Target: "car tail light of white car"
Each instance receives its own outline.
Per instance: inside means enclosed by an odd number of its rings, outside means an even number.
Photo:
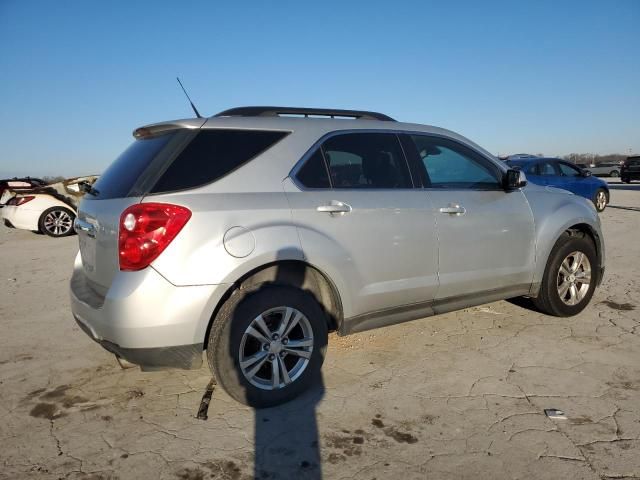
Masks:
[[[8,200],[6,204],[6,205],[19,206],[23,205],[29,202],[35,198],[35,196],[22,196],[18,197],[14,197]]]

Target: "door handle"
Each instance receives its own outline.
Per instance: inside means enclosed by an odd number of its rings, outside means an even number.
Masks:
[[[457,216],[462,215],[466,213],[466,209],[456,204],[450,204],[446,207],[439,208],[439,212]]]
[[[341,214],[348,213],[352,211],[352,207],[345,203],[338,201],[331,201],[330,204],[318,206],[316,211],[320,212],[332,214]]]
[[[77,233],[82,232],[86,233],[90,237],[95,238],[95,227],[91,224],[83,220],[76,218],[74,222],[74,228]]]

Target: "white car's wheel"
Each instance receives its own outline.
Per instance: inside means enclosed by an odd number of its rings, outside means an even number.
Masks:
[[[40,217],[39,222],[39,228],[42,233],[52,237],[62,237],[74,234],[73,223],[75,219],[75,215],[71,210],[61,207],[53,207],[44,211]]]

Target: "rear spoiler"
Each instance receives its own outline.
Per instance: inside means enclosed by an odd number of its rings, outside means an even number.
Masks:
[[[141,139],[152,137],[166,133],[178,129],[198,129],[202,127],[207,120],[206,118],[197,118],[195,119],[187,119],[177,120],[146,125],[138,128],[133,131],[134,138]]]

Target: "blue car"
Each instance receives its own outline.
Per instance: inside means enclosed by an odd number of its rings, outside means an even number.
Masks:
[[[557,158],[537,158],[532,158],[508,160],[506,163],[512,167],[524,171],[529,181],[538,185],[551,186],[567,190],[584,197],[593,202],[596,208],[600,212],[604,210],[609,201],[609,191],[608,184],[602,179],[592,176],[590,171],[583,170],[571,163]]]

